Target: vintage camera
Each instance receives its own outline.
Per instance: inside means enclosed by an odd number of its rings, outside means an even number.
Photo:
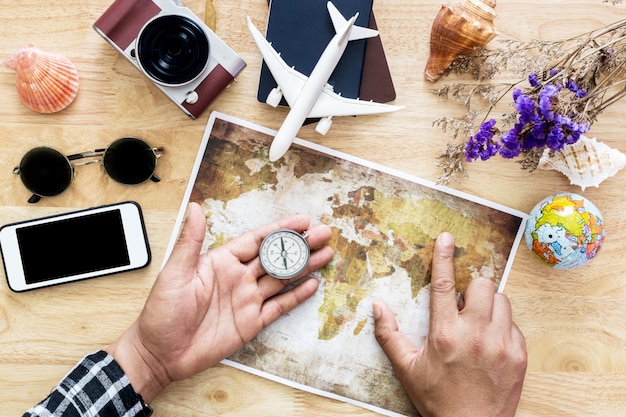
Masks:
[[[195,15],[187,8],[172,0],[116,0],[93,25],[94,29],[144,74],[185,113],[193,119],[197,118],[234,79],[247,64]]]

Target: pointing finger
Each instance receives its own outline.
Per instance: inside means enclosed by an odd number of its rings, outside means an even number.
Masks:
[[[458,316],[458,309],[455,285],[455,278],[453,261],[455,248],[453,236],[449,232],[444,232],[438,236],[434,247],[432,263],[430,304],[430,328],[435,329],[438,324],[445,325],[452,323]]]

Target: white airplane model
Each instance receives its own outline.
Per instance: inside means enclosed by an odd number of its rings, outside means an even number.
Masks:
[[[249,29],[264,59],[278,86],[271,91],[266,100],[268,104],[276,107],[284,96],[290,107],[290,111],[276,135],[270,147],[269,156],[270,161],[276,161],[286,153],[306,118],[321,118],[316,127],[316,131],[323,135],[327,133],[332,123],[332,116],[351,116],[384,113],[400,110],[404,106],[395,106],[356,99],[345,98],[334,92],[328,81],[345,50],[349,41],[377,36],[379,31],[353,25],[359,13],[347,21],[330,1],[326,4],[336,32],[308,77],[288,65],[254,25],[249,16],[247,20]]]

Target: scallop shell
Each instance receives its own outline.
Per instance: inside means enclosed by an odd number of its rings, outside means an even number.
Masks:
[[[50,113],[57,112],[65,108],[73,101],[77,94],[79,82],[78,73],[72,62],[63,55],[43,52],[30,43],[2,64],[16,72],[16,86],[19,97],[28,108],[41,113]]]
[[[551,156],[549,150],[545,150],[538,164],[538,168],[546,170],[555,170],[562,173],[569,179],[571,184],[580,186],[583,192],[586,187],[598,187],[601,182],[608,178],[613,176],[626,165],[626,155],[593,138],[582,137],[572,145],[566,145],[562,151],[555,153]]]
[[[460,55],[469,53],[476,47],[483,47],[497,35],[494,26],[496,0],[464,0],[460,5],[444,5],[443,4],[432,25],[430,43],[430,54],[424,72],[424,78],[432,82],[437,81],[454,60]]]

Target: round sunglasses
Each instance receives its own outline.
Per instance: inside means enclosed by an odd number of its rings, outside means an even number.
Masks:
[[[137,185],[149,180],[156,182],[161,181],[154,173],[157,163],[157,159],[163,155],[163,148],[154,148],[142,139],[131,137],[124,137],[114,141],[106,148],[66,156],[57,150],[49,147],[36,147],[27,152],[22,158],[18,167],[14,168],[13,173],[19,175],[24,186],[34,194],[27,202],[35,203],[43,197],[51,197],[62,193],[69,188],[75,176],[75,166],[87,165],[100,162],[107,175],[117,182],[126,185]],[[85,158],[97,158],[101,159],[79,163],[71,162]]]

